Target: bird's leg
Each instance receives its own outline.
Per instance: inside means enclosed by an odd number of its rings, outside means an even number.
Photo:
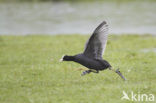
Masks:
[[[82,72],[81,76],[83,76],[90,73],[91,72],[93,71],[90,70],[84,70],[86,71]]]
[[[90,68],[91,72],[95,73],[99,73],[99,71],[97,70],[91,69]]]
[[[80,75],[83,76],[92,72],[95,73],[99,73],[99,71],[98,70],[90,69],[88,70],[86,70]]]
[[[120,69],[115,70],[111,67],[108,69],[111,70],[118,74],[123,80],[127,80],[126,79],[119,70]]]

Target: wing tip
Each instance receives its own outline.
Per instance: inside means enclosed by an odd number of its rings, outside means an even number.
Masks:
[[[107,30],[108,29],[108,25],[106,21],[105,20],[100,24],[99,25],[95,30],[94,32],[99,32],[103,30]]]
[[[102,25],[108,26],[108,24],[105,20],[99,25],[104,26]]]
[[[104,20],[101,24],[105,25],[106,24],[108,23]]]

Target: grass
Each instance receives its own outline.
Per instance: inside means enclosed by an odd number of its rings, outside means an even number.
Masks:
[[[143,52],[143,49],[147,49],[156,48],[156,37],[149,35],[145,35],[141,36],[137,35],[119,35],[121,36],[110,35],[104,57],[104,59],[108,60],[114,68],[120,68],[123,74],[129,81],[124,82],[118,75],[108,70],[103,71],[98,74],[94,74],[92,73],[83,77],[80,76],[81,72],[80,68],[85,68],[77,63],[71,62],[67,62],[59,63],[58,61],[63,54],[69,54],[73,55],[79,53],[83,51],[84,45],[89,36],[89,35],[84,36],[82,35],[63,35],[49,36],[39,35],[41,36],[33,35],[28,35],[26,36],[0,36],[0,103],[134,103],[131,101],[125,100],[121,100],[123,90],[128,93],[132,91],[137,94],[139,93],[154,94],[156,97],[156,53],[152,51],[147,52]]]

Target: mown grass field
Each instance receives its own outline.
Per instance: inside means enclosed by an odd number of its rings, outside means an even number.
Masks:
[[[149,35],[137,36],[139,35],[119,35],[121,36],[110,35],[105,53],[103,57],[110,62],[110,63],[115,69],[119,68],[123,74],[128,80],[125,82],[116,74],[109,70],[102,71],[98,74],[91,74],[81,77],[80,75],[83,70],[80,69],[87,69],[80,65],[73,62],[57,62],[63,54],[69,54],[73,55],[79,53],[83,51],[84,45],[89,36],[77,35],[63,35],[49,36],[39,35],[41,36],[33,35],[29,35],[25,36],[0,36],[0,103],[134,103],[131,101],[125,100],[121,100],[123,90],[128,93],[132,91],[137,94],[139,93],[154,94],[156,97],[156,52],[152,51],[152,48],[156,48],[156,37]]]

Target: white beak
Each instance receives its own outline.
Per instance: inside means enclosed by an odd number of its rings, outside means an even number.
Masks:
[[[61,59],[58,61],[61,62],[63,61],[64,56],[64,54]]]

